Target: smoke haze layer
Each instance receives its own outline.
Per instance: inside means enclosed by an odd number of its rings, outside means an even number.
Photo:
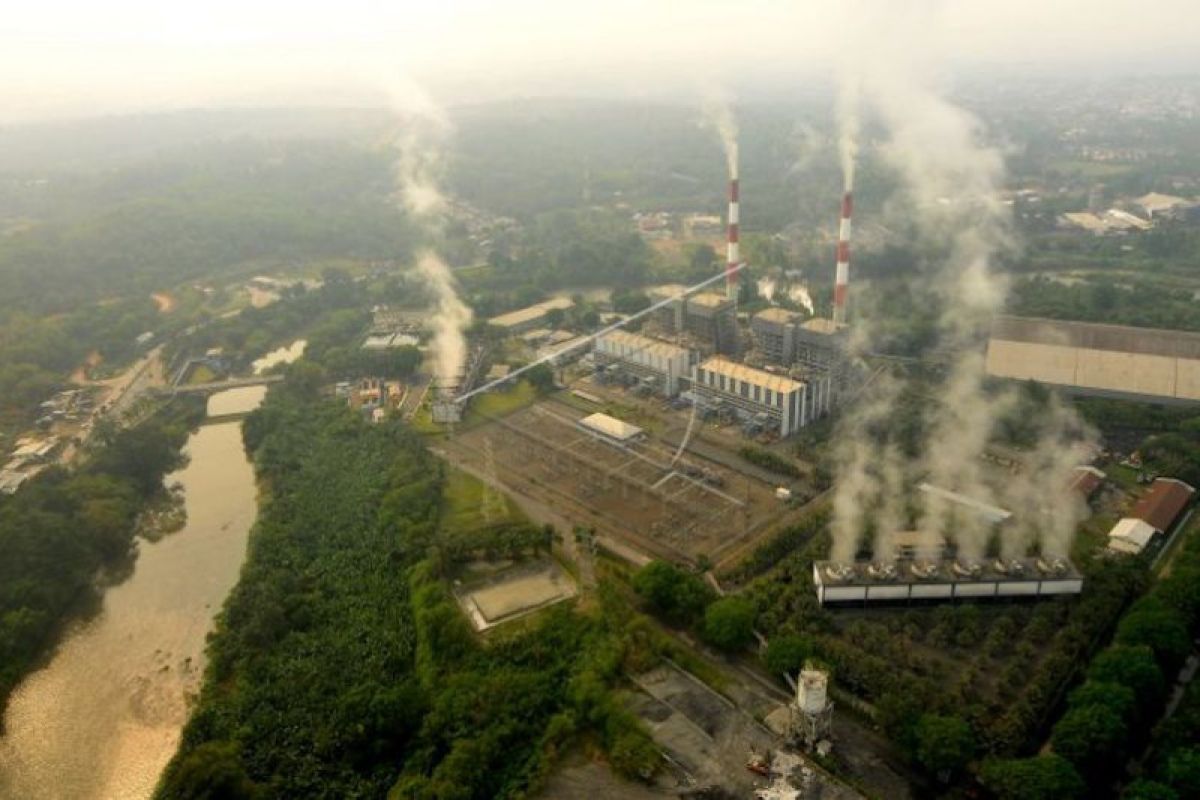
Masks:
[[[716,131],[720,140],[727,163],[727,173],[732,180],[738,178],[738,125],[732,110],[731,101],[727,93],[721,91],[713,90],[707,93],[702,104],[702,125]]]

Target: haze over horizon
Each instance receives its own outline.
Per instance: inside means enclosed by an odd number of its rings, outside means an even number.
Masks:
[[[241,3],[225,0],[187,9],[140,0],[118,0],[100,5],[61,0],[10,10],[0,34],[0,123],[207,106],[294,105],[384,105],[398,81],[416,81],[444,104],[532,95],[655,97],[696,95],[702,85],[719,82],[741,96],[806,90],[831,73],[865,31],[883,32],[901,52],[954,73],[1000,70],[1084,77],[1120,74],[1188,73],[1200,70],[1200,19],[1185,0],[1167,0],[1127,13],[1123,3],[1070,0],[1050,5],[1032,0],[838,4],[752,0],[741,4],[667,1],[648,5],[627,0],[575,3],[521,0],[501,4],[458,0],[432,5],[393,7],[371,0],[347,0],[333,13],[319,4]]]

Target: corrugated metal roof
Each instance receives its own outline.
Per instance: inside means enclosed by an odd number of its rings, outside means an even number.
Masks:
[[[1109,532],[1109,548],[1120,552],[1137,553],[1141,552],[1157,532],[1151,525],[1139,519],[1127,517],[1118,521]]]
[[[991,339],[1130,353],[1194,359],[1200,359],[1200,333],[1103,324],[1019,317],[1003,315],[994,319],[991,332]]]
[[[665,341],[618,329],[600,337],[598,341],[609,341],[640,352],[658,355],[670,359],[687,358],[688,350]]]
[[[1190,500],[1194,492],[1192,487],[1180,480],[1168,478],[1157,478],[1149,490],[1138,502],[1131,513],[1131,517],[1144,521],[1160,532],[1165,532],[1174,522]]]
[[[805,384],[786,377],[759,370],[718,356],[708,359],[699,366],[702,369],[767,389],[786,394],[802,389]]]

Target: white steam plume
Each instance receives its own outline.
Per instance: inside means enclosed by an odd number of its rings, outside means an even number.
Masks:
[[[472,311],[458,296],[452,274],[445,263],[432,251],[426,250],[418,256],[418,271],[434,293],[436,304],[432,321],[433,333],[432,344],[435,374],[443,385],[454,384],[462,373],[466,358],[466,340],[463,332],[472,321]]]
[[[844,71],[840,80],[836,103],[836,112],[838,124],[838,147],[843,179],[843,191],[850,192],[854,189],[855,169],[859,150],[860,124],[860,79],[857,73]]]
[[[937,310],[938,349],[952,353],[945,378],[925,404],[926,423],[918,461],[907,461],[872,438],[882,423],[881,411],[900,399],[899,383],[873,385],[869,401],[848,412],[835,439],[836,480],[833,527],[833,557],[845,561],[870,523],[880,532],[874,545],[877,557],[890,558],[888,534],[902,524],[902,506],[890,495],[919,480],[1013,511],[1018,521],[1002,532],[1001,551],[1018,556],[1036,539],[1047,554],[1065,556],[1082,510],[1063,488],[1072,468],[1089,448],[1091,434],[1068,406],[1055,403],[1040,413],[1037,445],[1021,457],[1025,468],[1000,480],[984,468],[982,457],[1000,422],[1020,402],[1017,388],[986,388],[982,349],[992,317],[1003,308],[1008,282],[991,268],[995,255],[1010,245],[1009,215],[999,196],[1004,182],[1001,153],[983,143],[979,121],[929,90],[907,67],[907,53],[892,52],[882,39],[873,64],[863,57],[861,100],[875,112],[887,134],[881,155],[902,179],[904,205],[915,221],[919,238],[945,254],[931,259],[914,281],[914,294]],[[918,528],[929,547],[939,543],[943,534],[951,536],[963,558],[982,559],[992,534],[991,526],[975,515],[921,495]],[[865,318],[855,340],[872,338],[872,319]],[[839,120],[845,136],[846,120]]]
[[[738,139],[739,131],[728,94],[718,90],[709,90],[702,103],[703,125],[716,131],[720,139],[727,163],[728,174],[731,179],[738,178]]]
[[[416,86],[406,85],[402,94],[393,93],[402,111],[401,127],[393,143],[399,154],[393,169],[398,197],[406,211],[434,240],[444,232],[448,204],[438,185],[438,176],[442,162],[442,145],[451,128],[444,115]],[[434,296],[433,316],[430,322],[433,332],[432,345],[436,381],[443,386],[455,385],[463,371],[467,356],[467,345],[464,332],[472,320],[472,311],[459,297],[453,273],[433,249],[426,248],[417,254],[417,270]]]

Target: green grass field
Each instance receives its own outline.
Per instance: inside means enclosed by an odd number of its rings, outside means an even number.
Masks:
[[[522,380],[514,387],[486,392],[480,395],[470,403],[463,423],[467,426],[473,426],[491,418],[505,416],[533,403],[537,396],[536,390],[527,382]]]
[[[207,383],[216,379],[216,373],[206,365],[200,364],[193,368],[188,377],[187,384],[192,385]]]
[[[537,398],[537,393],[533,386],[522,380],[516,386],[484,393],[470,401],[466,415],[457,430],[466,430],[477,426],[497,417],[505,416],[532,404]],[[433,436],[444,434],[448,431],[448,427],[434,422],[428,401],[419,408],[410,421],[411,428],[420,433]]]
[[[443,495],[442,530],[448,533],[473,530],[487,524],[493,524],[506,519],[516,521],[523,518],[522,512],[506,495],[488,486],[482,481],[463,471],[451,468],[447,472]]]

